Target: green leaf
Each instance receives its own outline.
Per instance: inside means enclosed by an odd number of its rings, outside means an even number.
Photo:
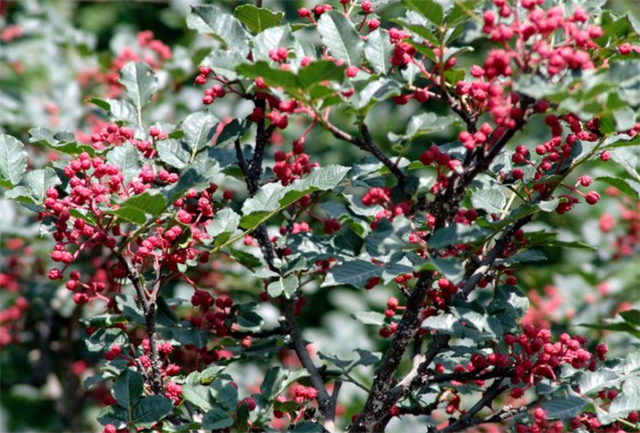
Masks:
[[[224,151],[229,149],[222,149],[221,146],[228,142],[241,138],[251,127],[252,123],[249,119],[244,118],[242,119],[234,119],[230,122],[226,123],[216,138],[215,147],[211,149],[211,156],[215,158],[218,153],[222,157]],[[221,158],[217,158],[221,166],[226,167]],[[235,151],[232,157],[233,158],[232,162],[236,161]]]
[[[406,133],[403,135],[398,135],[393,133],[389,133],[388,136],[391,141],[396,142],[403,140],[412,140],[420,136],[427,134],[431,134],[445,129],[458,121],[458,119],[454,116],[438,116],[435,114],[431,112],[412,117],[408,125]]]
[[[604,424],[609,424],[621,418],[626,418],[630,412],[640,410],[640,377],[636,376],[625,379],[621,393],[613,399],[608,409],[608,413],[598,411],[598,419]]]
[[[19,183],[27,168],[27,153],[24,146],[20,141],[13,137],[5,134],[0,134],[0,185],[6,188],[11,188],[15,186]]]
[[[613,370],[606,368],[602,368],[593,372],[588,371],[583,374],[578,383],[581,394],[587,394],[595,392],[605,387],[611,386],[620,376]]]
[[[494,297],[488,308],[488,313],[495,315],[501,313],[506,313],[514,319],[518,319],[525,314],[529,307],[529,298],[514,286],[497,286]]]
[[[141,225],[147,221],[147,215],[154,217],[158,216],[167,208],[167,204],[163,195],[158,191],[147,191],[139,195],[133,196],[129,198],[121,204],[119,209],[113,212],[114,214],[127,221]]]
[[[281,383],[285,380],[286,374],[281,371],[280,367],[273,367],[269,369],[260,387],[261,396],[262,395],[270,401],[274,399],[277,395],[277,393]]]
[[[382,266],[376,265],[368,261],[360,260],[354,260],[340,263],[333,267],[328,274],[322,286],[325,287],[339,285],[350,285],[356,288],[363,288],[372,277],[381,277],[384,270]]]
[[[344,73],[345,67],[336,65],[335,62],[326,60],[318,60],[312,62],[308,65],[299,69],[298,76],[299,87],[303,89],[310,89],[322,82],[327,81],[343,82],[345,74]]]
[[[297,277],[293,275],[290,275],[285,278],[281,277],[280,276],[279,280],[273,282],[268,285],[267,291],[270,296],[275,298],[284,294],[285,298],[290,298],[295,292],[299,286],[299,281]]]
[[[616,131],[623,131],[632,129],[634,127],[636,115],[634,111],[629,107],[624,107],[624,108],[614,111],[613,114],[616,125]]]
[[[236,80],[237,76],[236,69],[239,65],[247,62],[245,58],[237,52],[220,50],[216,49],[202,60],[202,65],[210,67],[215,74],[231,81]]]
[[[128,344],[128,336],[120,329],[113,329],[100,329],[95,332],[88,338],[84,340],[86,346],[89,352],[96,353],[105,353],[113,344],[124,345]]]
[[[114,121],[123,121],[132,124],[138,123],[138,116],[136,108],[133,104],[126,100],[106,99],[92,98],[88,101],[107,111],[111,120]],[[88,146],[91,150],[94,149]]]
[[[177,169],[183,169],[188,165],[191,155],[189,147],[186,144],[179,140],[173,139],[167,139],[156,142],[156,148],[160,160],[168,165]]]
[[[456,0],[454,6],[451,11],[446,16],[445,22],[448,26],[452,26],[457,24],[463,22],[469,18],[476,16],[475,10],[483,2],[479,0],[467,0],[469,1]]]
[[[232,410],[236,408],[238,403],[238,390],[233,386],[229,383],[224,383],[220,380],[213,383],[211,389],[212,396],[221,404],[224,409],[228,410]]]
[[[586,403],[586,401],[579,397],[575,396],[568,396],[566,397],[547,401],[542,404],[542,408],[546,411],[549,419],[559,419],[563,420],[571,418],[581,413]]]
[[[393,48],[387,33],[382,32],[379,28],[368,35],[364,50],[365,57],[376,73],[384,75],[390,70],[391,66],[390,59],[392,54]]]
[[[327,47],[332,56],[339,60],[345,61],[348,66],[360,66],[361,61],[364,49],[364,43],[361,39],[353,23],[340,12],[336,11],[330,11],[323,14],[319,20],[317,28],[323,44]]]
[[[640,310],[634,309],[630,310],[629,310],[621,312],[619,314],[624,320],[632,325],[639,327],[640,327]]]
[[[475,192],[472,197],[471,201],[474,208],[484,210],[489,213],[495,213],[497,214],[501,213],[506,204],[506,197],[503,191],[498,188],[487,188]]]
[[[202,424],[202,429],[209,430],[218,430],[230,427],[234,424],[233,418],[226,412],[220,408],[216,407],[208,411],[204,416]]]
[[[382,78],[375,81],[368,83],[364,89],[358,94],[354,104],[356,108],[361,110],[367,108],[375,102],[383,101],[394,96],[397,96],[401,94],[402,87],[397,81],[389,78]]]
[[[639,159],[638,155],[634,153],[631,149],[622,147],[620,148],[612,149],[610,153],[613,160],[622,166],[630,175],[636,179],[640,180],[640,174],[638,174],[637,169],[639,165]]]
[[[546,256],[541,251],[537,250],[525,250],[512,255],[505,259],[504,260],[496,261],[496,263],[504,263],[509,264],[535,262],[543,261],[547,260]]]
[[[117,405],[111,405],[99,412],[97,416],[97,421],[101,424],[105,426],[111,423],[117,429],[122,429],[127,426],[128,418],[128,414],[127,410]]]
[[[278,26],[284,16],[283,12],[273,12],[268,9],[263,8],[259,8],[251,4],[246,4],[238,7],[234,10],[234,17],[247,26],[253,33],[259,33],[268,28]]]
[[[452,245],[471,243],[487,237],[490,233],[489,231],[475,226],[469,226],[457,223],[454,223],[449,226],[437,230],[427,242],[429,248],[443,248]]]
[[[454,326],[458,323],[458,319],[451,314],[443,314],[445,315],[435,316],[429,317],[422,322],[421,327],[423,329],[427,329],[437,331],[443,333],[450,334],[454,334]]]
[[[416,247],[407,241],[411,228],[410,221],[402,215],[392,221],[386,219],[380,220],[376,228],[365,240],[365,246],[368,253],[374,258],[381,260],[385,257],[401,252],[404,249],[412,249]]]
[[[196,156],[195,162],[190,164],[181,171],[179,181],[175,184],[166,188],[164,192],[168,202],[172,202],[179,198],[190,189],[198,190],[199,191],[209,187],[210,183],[220,174],[220,165],[215,159],[211,157],[211,150],[216,150],[210,148]]]
[[[133,145],[129,143],[126,143],[113,149],[107,154],[107,162],[118,167],[124,178],[124,184],[126,185],[136,176],[137,176],[141,168],[141,158],[139,153]]]
[[[640,198],[640,183],[630,179],[626,179],[606,176],[602,176],[595,179],[595,180],[604,182],[614,187],[623,193],[637,200]]]
[[[123,372],[116,381],[113,386],[113,391],[114,397],[119,404],[125,408],[129,408],[135,406],[140,399],[143,391],[143,379],[141,374],[127,368]]]
[[[82,325],[95,328],[108,328],[113,327],[116,325],[124,324],[128,323],[128,319],[122,315],[102,314],[94,317],[81,319]]]
[[[133,424],[139,427],[150,427],[162,419],[171,412],[173,405],[172,401],[167,398],[157,395],[152,395],[141,400],[134,408],[131,420]]]
[[[96,153],[92,146],[76,142],[74,134],[68,132],[55,134],[47,128],[37,127],[29,130],[29,142],[33,144],[37,144],[45,146],[55,150],[59,152],[73,155],[77,155],[83,152],[89,152],[92,156]]]
[[[461,260],[455,257],[449,257],[447,258],[435,258],[430,260],[420,267],[424,270],[429,269],[436,270],[455,284],[458,284],[463,279],[465,270]],[[433,265],[433,269],[429,266],[429,265]]]
[[[231,209],[230,208],[226,208],[215,214],[214,218],[206,227],[207,234],[212,238],[216,238],[216,244],[224,243],[237,228],[240,222],[240,216]],[[223,238],[225,239],[218,239]]]
[[[274,87],[281,87],[290,92],[296,92],[299,87],[297,78],[293,72],[272,68],[268,62],[263,61],[259,61],[253,64],[241,64],[236,69],[238,74],[251,78],[261,77],[267,85]]]
[[[384,314],[372,311],[366,311],[362,312],[353,313],[352,317],[366,325],[382,326],[386,324],[386,317]]]
[[[242,209],[242,213],[246,216],[255,213],[266,213],[277,210],[279,207],[279,201],[283,198],[287,188],[278,183],[270,183],[261,187],[255,195],[244,202]]]
[[[214,402],[210,391],[210,387],[201,384],[202,373],[196,371],[189,374],[183,386],[182,397],[199,408],[205,411],[212,409],[214,406]]]
[[[158,78],[148,64],[144,62],[129,62],[122,69],[119,81],[125,88],[125,93],[139,113],[143,106],[150,102],[153,95],[159,88]]]
[[[602,81],[609,83],[613,83],[617,84],[619,89],[617,95],[623,100],[633,106],[637,105],[637,101],[640,100],[640,59],[626,60],[613,62],[610,68],[601,75]]]
[[[245,201],[242,208],[243,215],[240,226],[249,229],[258,225],[273,212],[285,208],[306,195],[316,191],[327,190],[332,189],[340,183],[350,168],[337,165],[330,165],[325,167],[313,169],[306,177],[295,181],[286,187],[278,183],[273,183],[267,184],[260,188],[256,195]]]
[[[184,132],[185,141],[191,150],[192,157],[200,150],[207,146],[215,134],[219,121],[216,116],[207,111],[201,111],[189,115],[182,124],[182,128]]]
[[[292,33],[290,25],[288,23],[287,25],[270,28],[259,34],[253,39],[253,44],[252,53],[254,62],[261,61],[265,61],[273,66],[277,66],[277,63],[270,58],[269,53],[272,49],[276,49],[280,47],[287,48],[288,51],[295,46],[297,42]]]
[[[210,34],[223,43],[232,51],[237,52],[243,56],[247,55],[249,51],[248,40],[248,35],[238,20],[232,16],[222,11],[219,7],[211,5],[191,6],[192,13],[187,17],[187,26],[192,29],[204,34]]]
[[[30,171],[24,176],[23,183],[27,189],[30,196],[36,204],[42,204],[46,197],[46,191],[55,186],[61,184],[61,181],[54,170],[48,166],[47,168]],[[13,191],[9,191],[7,195],[9,198],[9,193]]]
[[[444,9],[440,4],[433,0],[402,0],[402,4],[409,9],[417,12],[432,23],[438,26],[442,24],[444,20]]]

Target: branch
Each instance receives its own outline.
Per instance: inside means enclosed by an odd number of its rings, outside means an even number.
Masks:
[[[379,367],[376,372],[370,394],[360,415],[351,427],[352,432],[374,431],[377,423],[388,411],[395,400],[391,402],[387,395],[393,384],[395,374],[408,344],[414,337],[420,322],[420,313],[426,294],[432,283],[433,272],[422,272],[407,302],[407,306],[388,349]]]
[[[514,235],[516,231],[532,220],[533,215],[529,215],[520,219],[511,225],[508,229],[504,231],[502,235],[491,250],[480,264],[471,274],[466,276],[466,281],[460,292],[461,296],[466,299],[471,292],[476,286],[480,279],[484,277],[491,268],[498,257],[502,254]]]
[[[491,402],[510,386],[501,384],[503,379],[496,379],[484,394],[482,398],[459,419],[452,424],[440,430],[439,433],[452,433],[465,430],[472,425],[477,425],[477,420],[473,417],[486,406],[491,408]]]
[[[386,166],[398,182],[398,186],[403,190],[406,185],[406,177],[402,170],[397,165],[397,164],[390,160],[378,146],[374,143],[367,126],[363,123],[360,128],[364,139],[352,136],[329,122],[322,119],[321,124],[338,139],[352,144],[362,150],[370,153]],[[319,115],[318,118],[323,119]]]
[[[332,432],[335,428],[335,420],[336,402],[340,386],[336,384],[334,395],[330,396],[326,389],[320,372],[313,362],[307,351],[305,343],[294,311],[296,300],[280,297],[282,303],[286,322],[287,333],[290,337],[295,352],[304,368],[309,372],[311,382],[318,393],[317,397],[319,408],[324,420],[323,424],[326,431]],[[258,191],[260,178],[262,177],[262,165],[265,148],[275,128],[274,124],[266,128],[264,118],[258,122],[256,144],[253,156],[249,165],[245,160],[239,139],[234,142],[239,165],[245,177],[245,181],[251,196],[255,195]],[[268,266],[273,272],[281,273],[274,265],[275,255],[275,249],[270,239],[265,225],[261,224],[255,231],[254,235],[262,251]],[[261,103],[264,109],[264,102],[256,101],[257,107]]]
[[[145,318],[151,354],[150,360],[152,369],[151,380],[151,388],[155,394],[162,394],[164,387],[160,366],[161,365],[157,349],[156,340],[156,309],[155,296],[150,299],[147,297],[146,290],[142,282],[139,274],[121,253],[117,253],[116,256],[125,269],[128,278],[132,283],[136,292],[137,296],[142,307]]]

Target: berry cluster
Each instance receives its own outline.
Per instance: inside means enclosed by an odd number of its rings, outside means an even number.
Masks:
[[[135,133],[133,129],[115,124],[107,124],[100,130],[94,133],[90,138],[93,148],[97,150],[102,150],[110,146],[118,146],[134,138]]]
[[[224,86],[228,86],[227,81],[220,77],[207,66],[202,66],[200,69],[200,74],[196,77],[195,82],[198,85],[206,85],[208,78],[211,77],[218,82],[205,90],[205,94],[202,99],[202,103],[205,105],[210,105],[218,98],[224,97],[228,92]],[[228,88],[230,92],[234,92],[229,86]]]
[[[276,161],[272,169],[274,173],[281,183],[286,186],[294,180],[299,178],[308,173],[315,167],[319,167],[319,163],[310,163],[310,159],[309,155],[305,153],[305,139],[302,137],[293,141],[292,152],[276,151],[274,156]],[[273,110],[270,114],[274,113]]]
[[[229,297],[225,296],[221,296],[216,299],[209,292],[197,290],[191,298],[191,303],[193,307],[198,308],[197,315],[191,316],[190,321],[194,327],[214,331],[219,337],[223,337],[227,335],[230,327],[227,322],[231,315],[231,309],[233,305],[233,300]]]
[[[599,228],[605,233],[612,233],[613,240],[612,244],[614,251],[614,259],[620,259],[621,257],[630,256],[637,252],[640,241],[640,203],[628,197],[621,196],[620,192],[616,189],[612,187],[605,189],[606,195],[618,197],[620,202],[619,209],[619,214],[616,218],[613,214],[605,213],[600,217]]]
[[[380,220],[385,219],[392,221],[396,217],[400,215],[408,215],[411,210],[411,201],[404,201],[398,204],[394,204],[391,198],[391,190],[387,187],[374,187],[364,194],[361,200],[364,205],[367,206],[379,205],[383,207],[375,216],[375,218],[370,225],[374,230],[377,226]]]
[[[491,354],[488,361],[494,365],[502,367],[514,366],[511,382],[515,385],[522,383],[527,387],[533,386],[537,381],[546,378],[556,381],[555,371],[563,364],[567,364],[576,369],[584,369],[595,370],[598,359],[604,362],[607,351],[607,347],[602,343],[597,346],[595,355],[584,348],[587,339],[581,336],[570,336],[564,332],[554,344],[552,340],[551,332],[545,328],[539,328],[532,325],[525,325],[521,334],[506,334],[503,339],[509,348],[509,355],[496,353],[492,354],[498,362],[492,362]]]
[[[445,190],[448,184],[448,173],[461,163],[459,160],[453,159],[447,154],[442,152],[438,146],[432,145],[431,147],[420,155],[420,162],[426,166],[435,165],[437,172],[437,176],[435,181],[430,190],[432,194],[437,194],[442,191]]]
[[[171,48],[158,39],[154,39],[154,35],[152,31],[142,31],[137,34],[137,47],[125,46],[113,60],[106,77],[110,87],[109,97],[115,97],[119,95],[122,88],[118,81],[120,77],[120,71],[127,63],[132,62],[143,61],[156,70],[161,67],[163,63],[171,59],[172,55]]]
[[[536,408],[533,412],[532,425],[517,424],[514,430],[518,433],[561,433],[565,430],[562,421],[554,421],[548,420],[546,411],[541,408]]]

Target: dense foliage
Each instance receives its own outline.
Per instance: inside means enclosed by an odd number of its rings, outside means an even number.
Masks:
[[[148,30],[115,32],[107,53],[98,49],[103,42],[75,26],[58,4],[0,2],[0,182],[3,191],[0,346],[2,408],[9,413],[5,430],[135,432],[242,431],[351,432],[398,431],[633,432],[640,428],[640,312],[638,305],[640,242],[640,22],[632,15],[603,10],[604,1],[484,0],[342,0],[284,11],[247,3],[230,10],[214,5],[168,8],[162,14],[182,38],[171,46]]]

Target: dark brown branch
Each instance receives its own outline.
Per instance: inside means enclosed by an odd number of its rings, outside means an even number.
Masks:
[[[398,165],[389,159],[379,147],[374,142],[370,134],[367,126],[363,123],[361,126],[361,132],[364,138],[355,137],[340,129],[334,125],[328,122],[323,122],[323,124],[336,138],[354,145],[360,149],[373,155],[387,168],[398,181],[398,185],[402,190],[406,185],[406,177],[402,170],[398,166]]]
[[[360,415],[351,428],[350,432],[370,432],[376,430],[376,424],[383,419],[390,407],[407,392],[414,377],[425,371],[433,359],[426,359],[415,368],[390,392],[396,372],[407,346],[413,337],[419,324],[416,318],[422,306],[426,292],[431,284],[431,276],[424,285],[423,272],[420,276],[390,346],[375,376],[372,391]],[[503,131],[486,153],[483,148],[479,148],[456,170],[450,174],[447,189],[436,197],[430,207],[436,219],[435,229],[446,226],[452,219],[465,195],[466,189],[476,176],[487,169],[493,160],[515,134],[526,122],[530,113],[525,105],[525,115],[513,128]],[[504,250],[517,229],[526,223],[528,219],[507,231],[488,257],[470,276],[464,288],[468,294]],[[427,351],[436,355],[445,347],[434,338]],[[336,137],[350,142],[357,140],[342,131],[329,129]],[[437,254],[436,250],[431,254]]]
[[[370,394],[360,415],[351,427],[351,432],[374,431],[376,425],[387,413],[393,403],[387,398],[387,394],[393,385],[395,374],[409,342],[414,338],[420,322],[420,313],[426,294],[432,283],[433,272],[421,272],[415,287],[412,292],[405,311],[398,326],[389,348],[376,372]]]
[[[502,385],[502,379],[496,379],[484,394],[482,398],[459,419],[452,424],[440,430],[439,433],[452,433],[465,430],[476,422],[475,419],[475,415],[485,407],[490,407],[491,403],[504,391],[510,386],[506,385]]]
[[[462,287],[460,293],[462,297],[466,298],[476,286],[480,279],[487,275],[487,274],[497,259],[504,251],[512,239],[516,231],[532,220],[533,214],[520,219],[514,223],[505,231],[485,258],[476,269],[472,271],[468,271],[465,284]]]
[[[302,365],[310,373],[310,381],[313,386],[318,392],[317,400],[320,411],[324,419],[323,425],[330,431],[334,431],[335,411],[335,406],[324,385],[324,382],[318,369],[313,362],[307,350],[305,342],[298,324],[297,318],[294,311],[295,303],[293,300],[284,300],[284,314],[293,346],[294,349]]]
[[[292,346],[302,365],[309,373],[311,382],[318,393],[318,405],[323,418],[323,423],[325,430],[330,432],[335,429],[335,419],[336,403],[339,390],[339,385],[334,391],[333,396],[330,396],[325,387],[322,375],[309,355],[295,313],[296,299],[287,299],[283,295],[280,299],[284,311],[285,323],[281,327],[290,337]],[[257,193],[262,172],[262,166],[265,148],[275,129],[274,124],[267,127],[263,118],[258,122],[257,129],[256,143],[253,156],[249,165],[244,158],[240,142],[236,140],[235,147],[238,163],[245,177],[245,181],[251,196]],[[259,244],[268,267],[274,272],[281,273],[274,265],[275,256],[275,249],[268,235],[266,227],[263,223],[254,231],[254,236]],[[256,101],[256,106],[264,108],[264,102]]]
[[[151,354],[150,358],[152,371],[151,378],[151,384],[152,391],[156,394],[162,394],[164,389],[164,385],[160,369],[161,365],[157,349],[156,338],[156,307],[155,298],[149,299],[138,272],[127,260],[122,254],[116,254],[117,258],[124,268],[128,278],[133,285],[142,308],[145,318]]]

